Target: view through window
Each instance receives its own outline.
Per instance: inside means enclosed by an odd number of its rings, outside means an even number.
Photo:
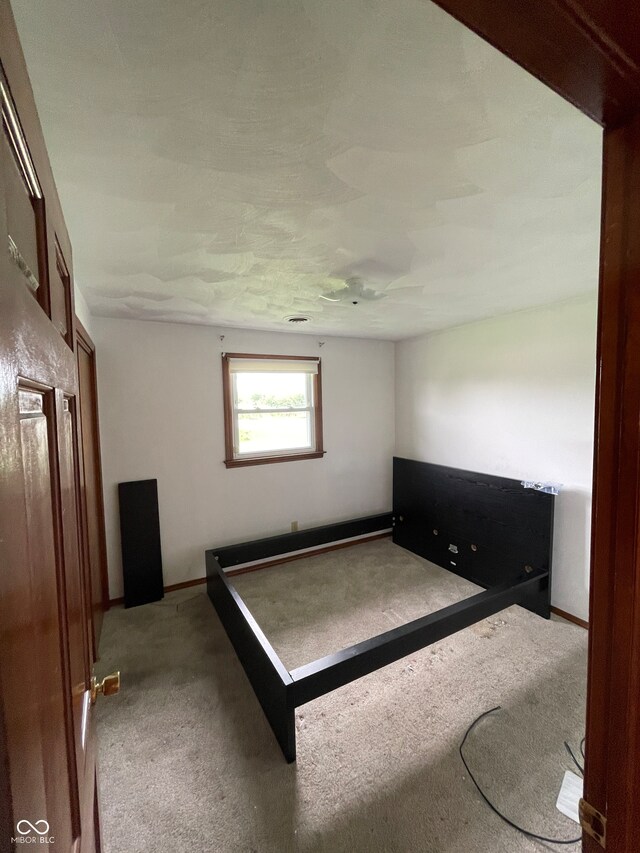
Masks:
[[[320,375],[320,360],[316,358],[243,355],[238,354],[223,356],[227,450],[226,464],[246,464],[322,455]]]

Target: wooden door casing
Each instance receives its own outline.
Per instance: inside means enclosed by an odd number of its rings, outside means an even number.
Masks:
[[[598,344],[598,371],[592,541],[589,656],[589,684],[587,708],[587,754],[585,772],[585,799],[607,815],[607,850],[640,851],[640,761],[640,389],[640,114],[621,126],[604,132],[603,202]],[[596,851],[600,849],[593,839],[586,839],[585,849]]]
[[[619,126],[640,111],[639,59],[640,19],[640,4],[632,0],[510,0],[434,0],[435,3],[603,127],[612,128]]]
[[[80,477],[81,511],[83,516],[85,573],[87,580],[87,594],[91,612],[90,624],[93,659],[97,661],[100,635],[104,613],[109,607],[105,522],[101,462],[95,347],[87,331],[76,318],[76,352],[78,372],[81,458]]]

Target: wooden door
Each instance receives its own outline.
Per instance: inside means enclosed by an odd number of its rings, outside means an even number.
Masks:
[[[0,754],[3,764],[0,774],[0,851],[18,849],[23,844],[37,844],[39,850],[94,853],[99,849],[94,721],[91,700],[91,657],[86,625],[88,611],[80,556],[78,422],[78,388],[73,342],[73,298],[70,275],[64,282],[56,265],[61,258],[70,271],[71,252],[8,2],[0,3],[0,48],[3,122],[0,141],[0,357]]]
[[[93,659],[97,661],[99,642],[104,612],[109,606],[102,482],[95,355],[95,347],[86,330],[76,318],[76,352],[78,373],[82,463],[81,468],[81,497],[85,537],[84,548],[87,582],[87,595],[91,610],[90,624]]]

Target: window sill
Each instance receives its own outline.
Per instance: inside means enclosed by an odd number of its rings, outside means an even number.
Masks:
[[[297,454],[290,454],[279,456],[275,456],[255,457],[243,459],[234,459],[224,460],[224,464],[228,468],[245,467],[250,466],[284,462],[297,461],[322,458],[327,451],[314,451],[310,452]]]

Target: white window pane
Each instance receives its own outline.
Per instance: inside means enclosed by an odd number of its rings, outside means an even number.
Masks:
[[[281,413],[268,413],[242,414],[238,415],[238,454],[252,454],[288,450],[311,450],[311,416],[309,412],[291,412]]]
[[[242,409],[295,408],[307,407],[310,403],[308,396],[309,381],[307,375],[300,373],[296,374],[276,373],[239,373],[234,375],[237,408]]]

